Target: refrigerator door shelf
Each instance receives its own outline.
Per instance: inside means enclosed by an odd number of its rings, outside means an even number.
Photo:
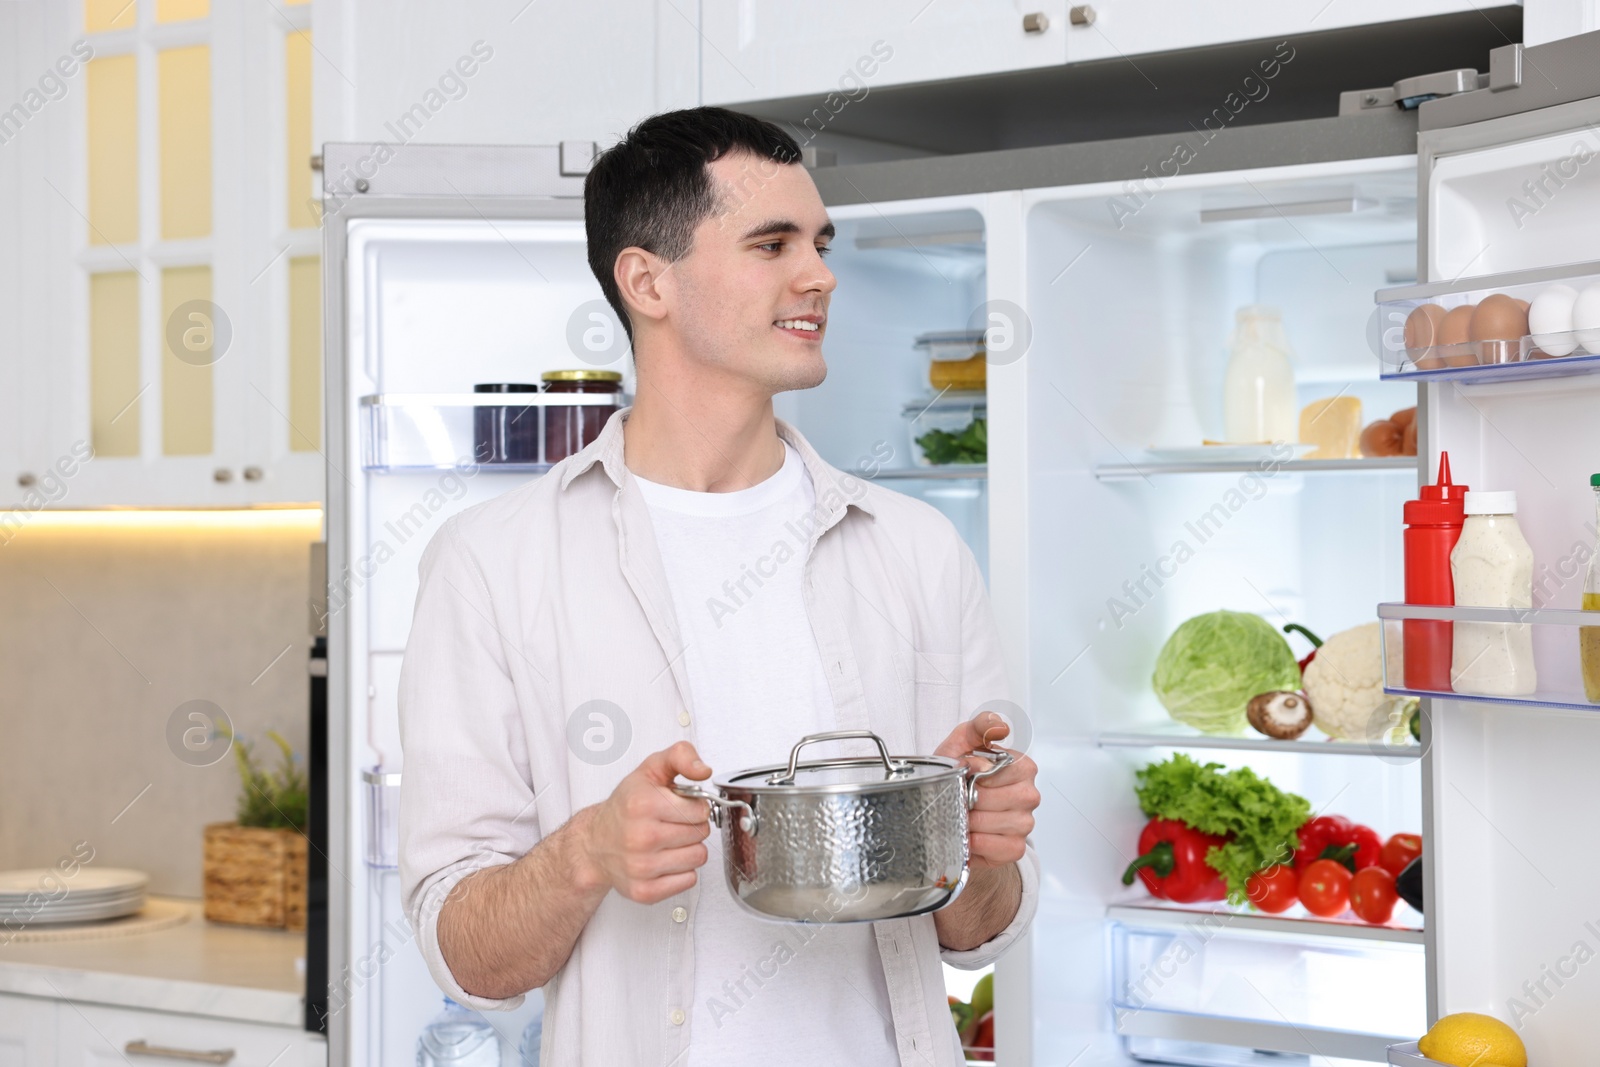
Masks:
[[[1418,1048],[1419,1041],[1410,1041],[1390,1046],[1388,1050],[1388,1063],[1396,1067],[1448,1067],[1440,1061],[1434,1060],[1421,1054]]]
[[[1508,639],[1531,639],[1538,684],[1533,693],[1505,695],[1405,688],[1403,675],[1395,676],[1403,664],[1404,645],[1391,661],[1388,646],[1398,636],[1392,623],[1381,628],[1385,646],[1385,693],[1396,695],[1593,712],[1600,712],[1600,702],[1592,702],[1586,698],[1583,682],[1583,656],[1592,643],[1594,660],[1589,672],[1600,676],[1600,612],[1563,609],[1512,609],[1379,603],[1377,616],[1386,620],[1410,620],[1410,627],[1429,624],[1504,626]]]
[[[550,468],[542,458],[542,409],[578,406],[615,407],[627,402],[620,394],[520,393],[442,394],[384,394],[361,397],[362,469],[376,473],[474,467],[480,471],[516,473],[542,473]],[[529,421],[530,449],[522,461],[490,461],[493,452],[481,426],[484,409],[522,409],[515,417]]]
[[[362,780],[366,803],[366,861],[368,866],[375,869],[394,869],[398,867],[398,824],[401,778],[401,772],[387,772],[377,767],[362,770]]]
[[[1389,380],[1437,380],[1496,381],[1552,377],[1591,373],[1600,368],[1600,262],[1518,271],[1476,278],[1465,288],[1460,281],[1423,284],[1379,291],[1375,296],[1379,306],[1369,332],[1369,343],[1381,362],[1380,377]],[[1440,336],[1437,326],[1418,319],[1412,326],[1409,348],[1406,328],[1416,310],[1429,304],[1447,313],[1479,305],[1496,293],[1527,303],[1565,286],[1568,305],[1553,323],[1526,325],[1527,308],[1522,313],[1524,327],[1515,338],[1437,344],[1429,342]],[[1571,304],[1573,295],[1581,295],[1576,309]]]

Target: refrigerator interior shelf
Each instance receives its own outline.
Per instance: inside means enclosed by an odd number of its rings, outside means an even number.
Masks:
[[[1600,371],[1600,263],[1585,263],[1483,276],[1469,282],[1439,282],[1381,290],[1375,295],[1380,309],[1368,339],[1381,363],[1380,377],[1389,380],[1452,380],[1490,382],[1558,377]],[[1493,307],[1485,303],[1494,296],[1512,298]]]
[[[627,404],[628,398],[618,393],[423,393],[366,395],[360,399],[362,469],[380,474],[450,469],[525,474],[543,473],[549,469],[543,446],[547,419],[555,419],[559,410],[581,407],[608,409]],[[588,417],[604,421],[605,411]]]
[[[1600,711],[1600,702],[1590,701],[1585,694],[1583,660],[1590,657],[1589,675],[1600,676],[1600,612],[1553,608],[1513,609],[1380,603],[1377,616],[1386,620],[1405,620],[1404,630],[1414,632],[1430,623],[1495,627],[1501,643],[1524,641],[1529,648],[1538,671],[1534,691],[1514,695],[1462,691],[1462,683],[1455,681],[1456,689],[1426,689],[1406,686],[1404,677],[1394,677],[1390,668],[1400,667],[1401,657],[1385,664],[1385,693],[1398,695],[1591,712]],[[1382,628],[1385,644],[1393,638],[1395,630],[1388,626]],[[1452,641],[1457,633],[1453,630],[1443,640]],[[1594,651],[1586,658],[1590,641]]]
[[[1260,736],[1217,736],[1183,731],[1175,727],[1171,729],[1156,728],[1146,731],[1104,732],[1096,738],[1099,747],[1138,748],[1210,749],[1236,751],[1287,752],[1323,755],[1358,756],[1380,756],[1387,760],[1410,761],[1421,757],[1422,746],[1413,745],[1327,739],[1286,741]]]
[[[1164,475],[1224,473],[1262,473],[1260,460],[1225,460],[1182,462],[1147,461],[1097,464],[1092,471],[1096,479],[1103,482],[1129,481]],[[1276,470],[1285,473],[1384,473],[1403,472],[1415,475],[1418,469],[1416,456],[1323,460],[1290,460],[1277,464]]]
[[[1123,1007],[1114,1007],[1114,1020],[1117,1033],[1126,1037],[1155,1038],[1258,1050],[1282,1054],[1309,1056],[1315,1062],[1343,1059],[1382,1063],[1386,1061],[1388,1046],[1399,1043],[1396,1038],[1281,1022],[1222,1018],[1209,1015]]]
[[[865,479],[870,481],[881,480],[964,480],[985,479],[988,475],[987,464],[950,464],[937,466],[883,469]],[[856,473],[848,470],[844,473]]]
[[[1141,927],[1196,927],[1258,932],[1296,939],[1326,937],[1420,945],[1424,943],[1424,928],[1399,923],[1369,924],[1354,918],[1324,919],[1310,916],[1274,915],[1242,908],[1231,908],[1222,902],[1188,905],[1141,896],[1131,902],[1115,903],[1107,907],[1107,919]]]

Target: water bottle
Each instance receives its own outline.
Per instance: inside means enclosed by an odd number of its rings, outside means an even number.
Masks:
[[[417,1067],[501,1067],[499,1039],[492,1027],[476,1013],[459,1005],[449,998],[445,998],[443,1011],[424,1028],[417,1044]]]

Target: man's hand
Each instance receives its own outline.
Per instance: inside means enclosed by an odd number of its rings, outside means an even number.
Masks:
[[[999,772],[976,781],[978,804],[969,813],[969,842],[970,864],[975,869],[1003,867],[1018,861],[1024,856],[1025,839],[1035,826],[1033,812],[1042,800],[1035,784],[1037,769],[1033,759],[1016,753],[1016,761]],[[1001,715],[986,710],[960,726],[934,750],[936,755],[961,759],[975,749],[992,747],[994,742],[1008,735],[1010,730]],[[969,757],[963,761],[976,770],[987,769],[988,761]]]
[[[620,895],[637,903],[652,904],[684,891],[696,884],[696,870],[706,863],[708,854],[704,841],[709,833],[707,802],[679,797],[670,787],[676,775],[702,781],[712,773],[689,742],[681,742],[649,756],[619,783],[607,800],[584,811],[584,881],[590,885],[615,888]]]

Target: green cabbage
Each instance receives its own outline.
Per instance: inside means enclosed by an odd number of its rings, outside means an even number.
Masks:
[[[1301,685],[1301,676],[1296,659],[1283,635],[1259,615],[1224,610],[1193,617],[1179,626],[1160,651],[1151,681],[1157,696],[1173,718],[1208,734],[1239,735],[1247,728],[1246,706],[1256,694],[1277,690],[1296,691]]]

